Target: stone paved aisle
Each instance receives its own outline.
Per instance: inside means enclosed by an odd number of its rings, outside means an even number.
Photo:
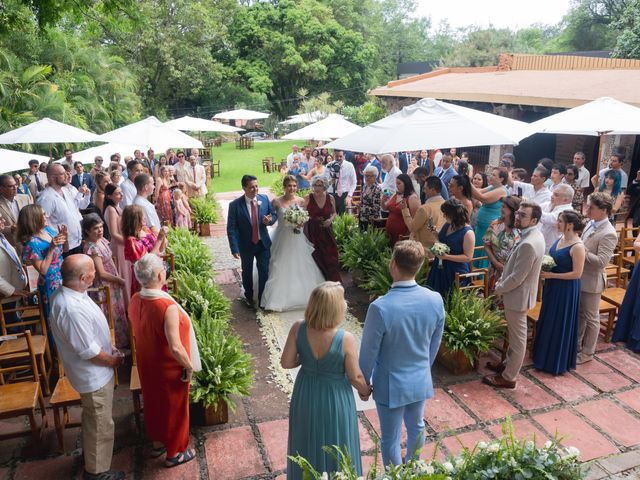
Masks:
[[[422,456],[432,456],[437,441],[441,444],[437,455],[457,453],[463,446],[472,446],[478,441],[499,437],[504,417],[511,416],[517,437],[533,437],[541,444],[558,432],[567,444],[579,447],[583,460],[592,463],[591,478],[639,478],[640,466],[640,357],[619,346],[600,342],[595,361],[580,366],[572,373],[556,377],[537,372],[528,364],[514,391],[496,391],[479,382],[484,370],[461,377],[453,377],[436,365],[434,373],[436,388],[435,397],[427,403],[425,411],[429,439]],[[145,444],[136,433],[125,367],[121,373],[121,383],[115,393],[114,417],[116,424],[116,443],[113,467],[126,470],[130,479],[196,479],[207,480],[262,479],[285,479],[288,403],[287,397],[275,384],[269,370],[269,354],[260,335],[254,312],[236,300],[232,305],[234,327],[245,343],[246,350],[253,355],[256,367],[255,382],[251,396],[239,400],[237,410],[225,426],[192,428],[192,439],[198,453],[197,461],[169,470],[162,468],[162,462],[145,458]],[[66,452],[57,454],[52,418],[49,411],[49,429],[45,432],[41,448],[37,448],[26,438],[0,442],[0,480],[53,479],[79,478],[82,470],[78,427],[65,430]],[[223,226],[207,241],[216,256],[217,281],[230,298],[237,299],[240,294],[238,262],[229,255]],[[373,463],[374,439],[380,428],[375,409],[359,413],[361,444],[365,469]],[[351,310],[361,320],[366,310],[367,298],[360,290],[349,285],[350,279],[345,277]],[[22,421],[0,420],[0,433],[28,426]],[[72,409],[72,418],[79,418],[79,409]],[[221,197],[223,204],[234,196]]]

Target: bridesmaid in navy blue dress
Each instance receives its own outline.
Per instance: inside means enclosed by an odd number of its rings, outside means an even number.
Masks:
[[[575,211],[569,210],[561,213],[558,219],[558,230],[564,234],[551,247],[549,253],[555,261],[556,265],[551,272],[541,272],[541,277],[545,279],[542,302],[534,348],[534,364],[537,369],[558,375],[576,367],[579,325],[580,278],[583,271],[585,256],[585,249],[579,235],[584,226],[581,218]]]
[[[434,259],[427,280],[427,286],[438,292],[445,298],[454,286],[456,272],[463,273],[469,273],[474,249],[475,237],[473,228],[469,226],[469,218],[468,211],[459,200],[453,198],[446,201],[440,206],[446,223],[443,226],[438,235],[438,241],[449,246],[450,252]],[[469,280],[461,282],[462,286]],[[439,266],[442,261],[442,267]]]
[[[640,352],[640,266],[636,265],[630,282],[627,288],[620,310],[612,338],[612,342],[617,342],[624,341],[629,349],[635,352]],[[640,234],[634,242],[634,248],[636,252],[640,252]]]

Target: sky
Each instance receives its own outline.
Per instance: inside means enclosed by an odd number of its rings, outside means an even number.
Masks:
[[[416,0],[418,8],[415,12],[417,16],[431,16],[433,26],[437,27],[441,20],[447,19],[453,28],[474,25],[486,27],[491,23],[494,27],[515,29],[525,27],[535,23],[540,23],[553,25],[559,22],[569,9],[571,0],[537,0],[533,1],[525,0]]]

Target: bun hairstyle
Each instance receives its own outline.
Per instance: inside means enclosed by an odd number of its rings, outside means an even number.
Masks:
[[[584,218],[577,212],[573,210],[564,210],[560,215],[566,224],[570,224],[573,225],[573,229],[575,233],[580,233],[584,230],[585,224]]]

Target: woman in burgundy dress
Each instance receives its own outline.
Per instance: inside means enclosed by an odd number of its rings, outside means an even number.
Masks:
[[[396,193],[385,202],[383,202],[382,208],[388,210],[389,214],[386,224],[386,232],[389,237],[392,247],[399,240],[401,236],[409,235],[409,231],[405,223],[402,213],[403,208],[408,207],[411,217],[415,216],[416,212],[420,206],[420,200],[414,189],[411,179],[407,174],[399,174],[396,180]]]
[[[317,176],[312,179],[311,187],[313,192],[305,197],[305,207],[309,213],[309,220],[305,226],[305,234],[315,249],[312,255],[320,270],[328,281],[341,282],[340,269],[337,246],[332,228],[332,223],[336,215],[335,199],[326,193],[329,186],[328,179],[324,176]]]

